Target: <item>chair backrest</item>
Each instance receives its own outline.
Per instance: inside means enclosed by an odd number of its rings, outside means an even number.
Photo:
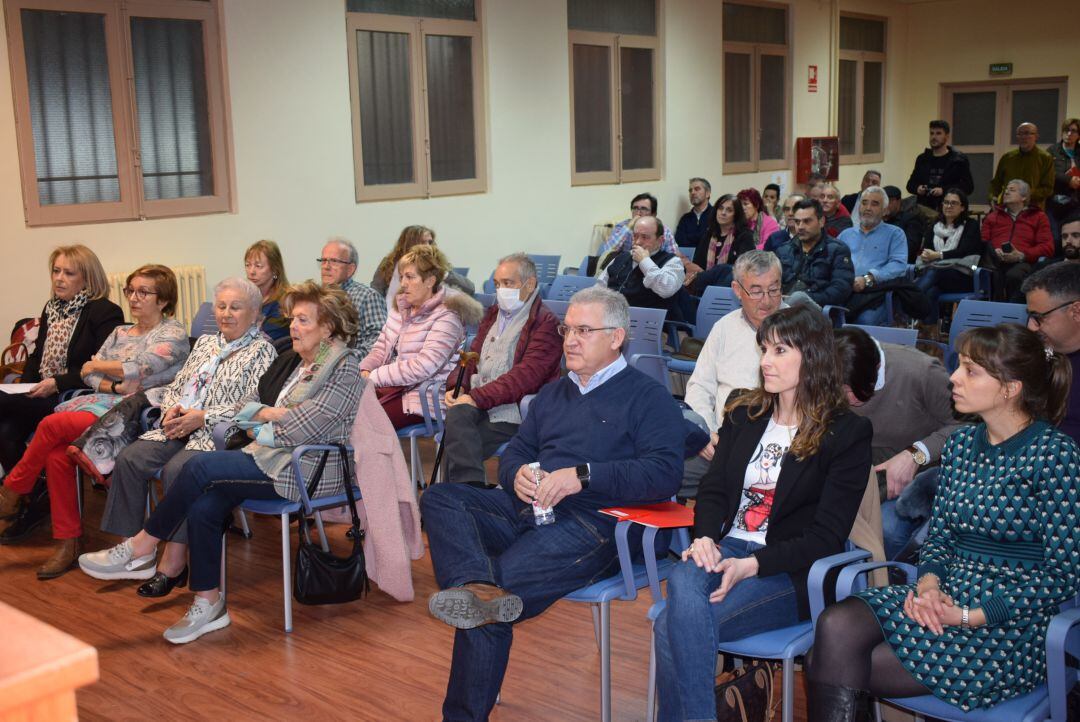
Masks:
[[[554,300],[563,301],[567,301],[579,290],[596,285],[596,279],[586,276],[557,275],[548,288],[544,298]]]
[[[454,267],[452,270],[454,273],[464,278],[467,278],[469,273],[470,269],[469,267]]]
[[[909,346],[916,346],[918,332],[916,329],[887,327],[869,325],[851,324],[845,324],[845,326],[862,329],[872,337],[880,342]]]
[[[578,268],[577,275],[580,276],[589,276],[589,264],[590,256],[586,255],[582,260]]]
[[[712,327],[718,320],[732,311],[741,307],[741,303],[732,288],[723,286],[708,286],[704,291],[698,306],[695,328],[695,337],[703,339],[707,337]]]
[[[696,246],[679,246],[678,249],[679,253],[692,259],[696,251]]]
[[[528,254],[536,265],[537,269],[538,283],[551,283],[559,273],[559,266],[561,259],[561,255],[550,255]]]
[[[553,314],[557,316],[560,322],[564,321],[568,309],[569,303],[568,301],[550,299],[546,299],[542,302]]]
[[[630,307],[630,329],[627,341],[624,345],[623,354],[629,363],[635,354],[651,354],[662,357],[666,309],[659,309]],[[639,359],[635,366],[639,370],[654,378],[666,388],[670,388],[670,381],[666,364],[661,358],[651,358],[647,359]]]
[[[1027,322],[1026,306],[1022,304],[984,301],[965,299],[959,303],[953,317],[949,339],[949,347],[946,367],[950,369],[956,368],[956,343],[959,336],[963,331],[972,328],[993,326],[1003,323],[1013,323],[1026,326]]]
[[[484,293],[478,292],[474,294],[474,298],[482,305],[485,311],[493,305],[496,301],[496,295],[493,293]]]
[[[217,333],[219,330],[213,311],[213,304],[208,301],[201,304],[192,322],[189,336],[193,338],[197,338],[203,335]]]

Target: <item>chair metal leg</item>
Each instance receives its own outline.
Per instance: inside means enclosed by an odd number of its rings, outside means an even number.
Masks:
[[[650,722],[656,719],[657,711],[656,686],[656,663],[655,634],[651,631],[650,642],[650,651],[647,682],[648,686],[647,691],[647,706],[645,719]]]
[[[875,698],[873,701],[873,706],[874,716],[875,722],[882,722],[881,710],[881,706],[879,700]]]
[[[594,634],[594,638],[598,648],[602,653],[603,649],[602,642],[601,619],[601,604],[591,603],[590,607],[592,614]]]
[[[283,594],[285,625],[285,633],[291,632],[293,627],[291,585],[292,587],[289,521],[289,513],[281,513],[281,522],[282,553],[283,573]]]
[[[249,539],[253,536],[247,520],[246,512],[242,509],[238,507],[233,511],[233,526],[239,528],[245,539]]]
[[[222,535],[222,546],[220,572],[219,590],[221,595],[224,596],[226,592],[227,566],[227,533]]]
[[[419,489],[424,489],[424,478],[418,445],[417,437],[410,437],[410,467],[414,485]]]
[[[783,662],[782,697],[782,722],[793,722],[794,688],[794,658],[785,658]]]
[[[330,551],[321,515],[321,511],[317,510],[314,513],[315,523],[319,533],[322,550],[326,553]]]
[[[599,605],[601,642],[601,722],[611,722],[612,717],[611,706],[611,659],[610,630],[610,603],[606,602]]]

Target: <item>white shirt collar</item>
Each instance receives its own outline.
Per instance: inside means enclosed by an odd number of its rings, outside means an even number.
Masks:
[[[879,342],[872,337],[871,338],[878,350],[879,358],[880,360],[878,368],[877,377],[875,384],[874,391],[877,392],[883,389],[885,384],[885,374],[886,358],[884,350]]]
[[[582,383],[578,374],[573,371],[569,371],[568,376],[577,387],[582,395],[586,394],[597,389],[604,383],[627,367],[627,362],[621,353],[612,363],[592,375],[587,386]]]

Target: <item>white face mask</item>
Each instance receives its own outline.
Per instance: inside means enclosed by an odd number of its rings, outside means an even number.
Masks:
[[[506,288],[498,288],[496,291],[497,302],[500,309],[507,313],[512,313],[516,311],[524,305],[524,301],[520,299],[520,289]]]

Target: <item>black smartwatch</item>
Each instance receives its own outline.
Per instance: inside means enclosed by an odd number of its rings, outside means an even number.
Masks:
[[[587,464],[580,464],[576,466],[576,473],[583,491],[589,487],[591,473],[589,465]]]

